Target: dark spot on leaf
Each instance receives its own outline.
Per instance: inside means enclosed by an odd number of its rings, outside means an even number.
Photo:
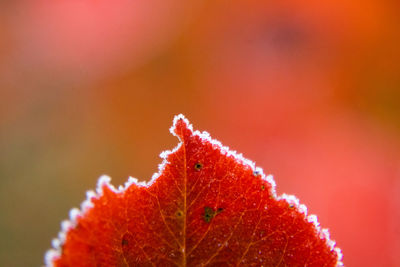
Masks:
[[[208,223],[210,223],[212,219],[215,215],[215,211],[211,208],[209,207],[205,207],[204,210],[204,220]]]
[[[289,208],[292,209],[294,208],[294,204],[289,204]]]
[[[210,207],[205,207],[204,210],[204,217],[203,215],[204,220],[208,223],[210,223],[213,218],[220,213],[224,211],[224,208],[218,208],[216,211],[214,210]]]
[[[254,170],[256,171],[253,171],[253,175],[256,177],[260,175],[261,174],[258,170]]]
[[[124,246],[129,244],[129,241],[126,239],[122,239],[121,245],[122,244]]]
[[[132,234],[131,234],[128,232],[126,232],[122,237],[121,243],[122,247],[127,248],[129,247],[127,246],[131,243],[130,240],[131,242],[133,238]]]
[[[194,165],[194,167],[196,171],[200,171],[202,169],[203,165],[202,163],[198,162]]]
[[[178,212],[177,210],[175,214],[177,218],[182,218],[183,216],[183,212],[180,210],[178,210]]]
[[[264,191],[265,189],[265,185],[261,185],[261,190]]]

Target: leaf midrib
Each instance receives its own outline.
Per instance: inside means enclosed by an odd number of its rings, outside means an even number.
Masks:
[[[186,267],[186,233],[187,213],[187,167],[186,150],[186,146],[183,133],[181,132],[183,151],[183,159],[184,175],[184,179],[183,198],[183,207],[184,213],[183,232],[183,253],[182,266]]]

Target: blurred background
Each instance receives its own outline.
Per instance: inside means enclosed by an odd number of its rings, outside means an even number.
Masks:
[[[79,206],[84,199],[86,190],[94,188],[101,173],[111,175],[115,186],[122,184],[131,176],[148,181],[161,161],[158,156],[161,151],[175,147],[178,141],[168,131],[175,114],[184,113],[198,130],[207,130],[215,138],[254,161],[275,177],[278,193],[296,194],[329,230],[343,252],[345,266],[400,266],[400,2],[396,0],[365,0],[361,2],[345,0],[309,1],[213,0],[148,0],[144,1],[70,0],[20,0],[0,1],[0,266],[41,266],[45,252],[60,229],[60,222],[68,217],[70,208]]]

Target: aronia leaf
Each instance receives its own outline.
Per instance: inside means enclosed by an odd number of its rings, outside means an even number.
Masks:
[[[57,239],[53,240],[53,248],[46,253],[45,261],[47,266],[301,266],[342,266],[340,249],[335,246],[335,242],[330,240],[328,231],[319,227],[316,216],[307,214],[307,208],[293,196],[285,195],[277,196],[275,192],[275,183],[272,176],[265,176],[261,168],[256,168],[255,164],[213,139],[205,132],[193,131],[192,127],[183,115],[177,115],[170,132],[179,138],[180,142],[176,148],[161,154],[164,161],[149,183],[140,182],[132,178],[123,186],[116,189],[110,183],[110,178],[106,176],[100,177],[96,193],[90,190],[80,210],[74,208],[70,213],[70,220],[62,222],[62,230]]]

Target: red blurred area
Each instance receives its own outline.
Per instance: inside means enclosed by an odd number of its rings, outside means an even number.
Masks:
[[[104,75],[117,70],[137,66],[150,59],[174,38],[181,28],[187,21],[194,4],[173,0],[162,1],[158,0],[142,1],[129,1],[125,0],[112,2],[103,0],[91,1],[58,1],[40,0],[36,1],[24,0],[9,6],[11,10],[8,21],[12,31],[15,52],[24,53],[23,57],[15,56],[25,64],[35,64],[42,68],[53,70],[66,71],[81,78]]]
[[[163,150],[172,148],[178,141],[171,138],[167,131],[175,114],[184,113],[197,128],[209,131],[214,137],[253,160],[267,172],[275,175],[279,193],[296,194],[309,208],[309,212],[318,214],[322,226],[330,228],[332,236],[343,250],[345,264],[349,266],[399,266],[398,254],[400,217],[397,211],[400,180],[399,126],[400,106],[400,33],[399,4],[395,1],[368,0],[361,4],[354,1],[289,1],[285,2],[245,1],[209,1],[201,3],[175,0],[163,1],[152,0],[141,3],[129,1],[30,1],[2,4],[0,32],[0,79],[2,104],[0,108],[0,141],[3,148],[0,154],[0,205],[6,216],[0,222],[0,233],[6,237],[0,244],[0,265],[39,265],[51,238],[59,229],[59,221],[67,216],[68,209],[79,204],[84,199],[84,191],[94,187],[97,177],[103,173],[111,174],[116,185],[123,183],[129,174],[147,181],[160,161],[157,156]]]

